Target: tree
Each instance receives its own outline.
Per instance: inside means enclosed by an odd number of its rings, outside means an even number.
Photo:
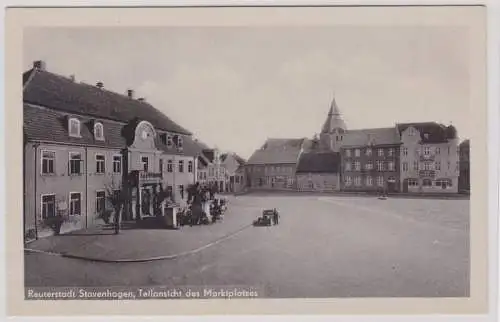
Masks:
[[[110,205],[113,212],[113,218],[114,230],[115,234],[119,234],[120,230],[120,226],[122,210],[124,210],[126,205],[130,202],[130,198],[128,186],[128,182],[125,180],[122,182],[121,187],[115,183],[112,178],[111,184],[105,186],[106,202],[106,209],[105,211],[109,209],[108,205]]]

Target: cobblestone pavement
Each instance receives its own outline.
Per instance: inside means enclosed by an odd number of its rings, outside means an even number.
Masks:
[[[27,286],[146,286],[150,285],[175,286],[195,286],[247,285],[261,288],[264,296],[277,297],[459,297],[469,295],[469,200],[379,199],[367,197],[311,196],[257,196],[247,195],[231,199],[231,211],[244,223],[260,214],[262,209],[276,207],[282,215],[280,225],[271,227],[251,227],[230,239],[196,254],[172,260],[143,263],[113,264],[109,263],[96,263],[37,254],[25,254]],[[144,247],[148,247],[148,241],[144,239]]]

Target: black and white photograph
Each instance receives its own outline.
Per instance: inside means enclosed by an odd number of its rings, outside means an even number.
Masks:
[[[487,171],[486,144],[485,65],[478,64],[485,53],[484,6],[459,8],[422,8],[405,24],[406,8],[372,8],[376,23],[364,22],[358,17],[350,23],[329,21],[326,14],[317,18],[328,23],[244,24],[245,12],[239,10],[243,23],[156,25],[27,25],[22,28],[21,72],[12,79],[22,79],[22,156],[22,201],[22,258],[23,297],[26,302],[73,300],[116,300],[161,300],[165,302],[210,300],[305,299],[467,299],[486,296],[474,283],[472,276],[487,274],[487,268],[473,266],[488,254],[485,247],[472,256],[472,231],[487,232],[487,208],[483,174]],[[285,21],[279,10],[269,9],[263,17]],[[328,8],[338,17],[346,8]],[[296,7],[290,17],[300,17]],[[484,213],[473,213],[473,204]],[[388,20],[379,19],[384,9]]]

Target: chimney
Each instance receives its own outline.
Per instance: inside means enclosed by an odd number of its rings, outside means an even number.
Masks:
[[[128,89],[127,91],[128,97],[132,99],[134,95],[134,91],[132,89]]]
[[[137,99],[139,100],[138,101],[144,102],[145,100],[145,98],[141,97]]]
[[[70,77],[71,81],[75,82],[75,75],[70,75]]]
[[[102,90],[103,86],[103,82],[100,81],[96,83],[96,87],[101,88]]]
[[[44,61],[40,60],[36,61],[34,61],[33,66],[34,69],[42,70],[42,71],[46,70],[46,65]]]

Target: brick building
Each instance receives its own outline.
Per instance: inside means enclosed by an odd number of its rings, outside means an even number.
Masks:
[[[154,215],[158,205],[155,201],[159,191],[166,190],[175,202],[182,204],[186,198],[185,188],[196,179],[196,147],[190,133],[144,100],[135,98],[132,89],[122,94],[106,90],[102,82],[92,85],[76,82],[74,78],[61,76],[47,71],[44,62],[36,61],[31,69],[23,74],[24,188],[24,212],[25,234],[28,238],[40,237],[52,233],[42,225],[45,220],[59,213],[68,215],[69,219],[62,228],[62,232],[91,226],[99,222],[98,216],[107,207],[106,200],[110,192],[116,193],[120,191],[128,196],[130,201],[123,210],[122,219],[127,220]]]
[[[400,143],[398,134],[395,128],[374,128],[376,129],[350,130],[345,134],[341,150],[342,159],[341,182],[341,190],[346,191],[368,191],[391,192],[398,192],[400,176],[399,147]]]

